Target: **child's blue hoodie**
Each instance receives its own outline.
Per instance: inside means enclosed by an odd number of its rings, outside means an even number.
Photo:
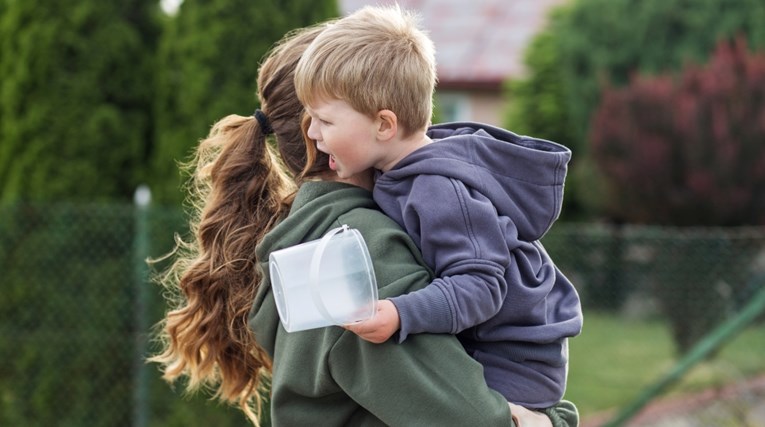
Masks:
[[[570,150],[560,144],[536,138],[521,136],[499,128],[477,123],[449,123],[431,127],[427,134],[434,142],[410,154],[389,171],[379,174],[373,192],[375,201],[412,236],[438,278],[424,289],[392,299],[399,312],[401,323],[398,340],[404,341],[409,333],[456,333],[467,351],[484,365],[487,383],[512,402],[529,407],[548,407],[561,399],[565,390],[567,371],[567,338],[581,333],[582,315],[579,297],[573,285],[556,267],[539,241],[560,214]]]

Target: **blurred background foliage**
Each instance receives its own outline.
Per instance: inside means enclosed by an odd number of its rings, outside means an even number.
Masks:
[[[154,99],[156,127],[151,162],[151,178],[149,183],[157,201],[164,203],[178,203],[183,198],[179,189],[183,179],[178,173],[177,160],[187,160],[195,144],[207,134],[213,123],[229,114],[251,115],[257,106],[255,94],[257,70],[262,58],[275,41],[279,40],[287,31],[337,16],[339,12],[335,1],[289,0],[217,0],[213,1],[185,0],[176,16],[167,18],[157,51],[157,89]]]
[[[255,84],[258,64],[268,49],[288,31],[339,15],[336,1],[288,0],[186,0],[172,17],[162,12],[158,0],[98,1],[0,0],[0,75],[2,79],[0,104],[0,201],[129,200],[139,182],[152,186],[156,201],[177,205],[182,199],[177,162],[186,160],[198,140],[205,136],[214,122],[228,114],[250,115],[256,105]]]
[[[709,61],[703,65],[687,64],[678,75],[645,76],[636,74],[627,85],[619,88],[605,88],[600,105],[595,109],[590,136],[591,153],[605,184],[604,210],[610,216],[624,222],[686,226],[760,224],[765,222],[765,137],[765,53],[750,53],[742,36],[733,41],[721,41]]]
[[[3,0],[0,7],[0,85],[0,201],[101,200],[128,199],[138,183],[145,178],[145,165],[151,150],[153,80],[156,45],[160,32],[156,2],[141,0],[114,2],[64,0],[57,2],[42,0],[19,1]]]
[[[623,186],[618,189],[624,197],[613,199],[612,176],[602,174],[610,161],[601,156],[598,163],[593,155],[593,132],[600,134],[600,127],[610,124],[627,134],[655,111],[655,103],[634,104],[618,117],[612,117],[607,109],[602,112],[603,121],[593,122],[593,115],[609,92],[627,85],[639,77],[673,79],[693,64],[700,67],[708,63],[719,44],[739,40],[746,44],[746,56],[765,51],[765,3],[758,0],[727,1],[723,0],[574,0],[553,12],[549,27],[536,37],[527,51],[525,61],[529,70],[528,78],[508,82],[506,86],[511,105],[507,114],[507,127],[525,133],[550,139],[571,147],[574,152],[562,220],[601,220],[653,224],[672,224],[684,214],[677,211],[672,221],[667,219],[659,199],[641,207],[649,216],[627,217],[623,214],[634,206],[615,206],[631,196],[632,190]],[[692,156],[697,147],[694,137],[701,136],[707,144],[725,144],[717,135],[702,135],[707,129],[690,129],[705,120],[703,111],[697,111],[683,123],[673,123],[674,128],[653,129],[653,134],[674,150],[685,151],[684,156]],[[756,152],[757,158],[737,157],[736,161],[759,162],[765,153],[753,146],[763,142],[761,110],[756,107],[727,112],[734,126],[744,124],[754,129],[737,142],[743,152]],[[765,225],[765,215],[761,204],[758,214],[718,223],[710,219],[704,225]],[[639,187],[644,181],[655,180],[649,184],[659,192],[672,188],[685,192],[689,188],[678,188],[677,183],[656,181],[652,171],[633,178],[632,184]],[[714,171],[718,159],[713,156],[698,156],[696,167]],[[760,95],[737,92],[725,95],[762,106]],[[622,148],[631,147],[626,153],[635,153],[644,141],[634,134],[628,143],[622,138]],[[669,123],[680,106],[677,99],[664,106],[665,119]],[[760,199],[765,189],[750,184],[760,178],[744,176],[745,166],[736,179],[753,180],[742,186],[754,188]],[[723,79],[737,79],[735,66],[714,71]],[[652,167],[665,168],[661,175],[668,178],[676,164],[666,163]],[[712,102],[711,94],[692,94],[698,103]],[[714,210],[719,201],[709,197],[701,207]],[[748,75],[749,85],[756,84],[760,77]],[[614,142],[606,138],[600,145],[613,147]],[[647,83],[641,87],[647,90],[659,83]],[[668,141],[677,135],[685,139]]]
[[[135,280],[136,215],[130,198],[141,182],[151,187],[156,202],[150,217],[150,256],[158,256],[171,248],[173,232],[185,233],[177,162],[184,161],[215,121],[228,114],[250,115],[255,107],[256,68],[269,47],[287,31],[339,15],[336,1],[282,0],[185,0],[175,14],[164,14],[156,0],[97,1],[0,0],[0,263],[2,294],[0,301],[0,425],[133,425],[137,375],[136,342],[147,337],[133,314],[143,298]],[[682,355],[722,318],[736,312],[753,292],[751,277],[762,272],[762,231],[738,226],[765,226],[765,78],[762,71],[765,46],[765,1],[752,0],[573,0],[553,13],[550,25],[529,46],[526,57],[527,77],[506,83],[508,129],[564,143],[574,151],[561,221],[544,240],[550,252],[581,289],[585,309],[609,314],[639,311],[652,320],[666,319],[674,351]],[[153,366],[147,390],[152,425],[243,425],[241,413],[206,401],[207,395],[179,399],[182,383],[174,390],[160,381]],[[151,321],[159,320],[165,308],[158,288],[152,287],[147,300]],[[573,377],[571,398],[577,400],[580,384]],[[606,343],[613,331],[603,329]]]
[[[185,0],[175,14],[164,14],[157,0],[97,1],[0,0],[0,282],[2,287],[0,358],[0,426],[85,426],[150,425],[162,426],[247,425],[240,411],[214,403],[206,393],[182,398],[183,383],[172,388],[160,380],[155,366],[146,367],[137,351],[149,339],[147,327],[160,319],[166,308],[158,287],[144,290],[146,271],[136,269],[136,218],[131,200],[138,184],[145,183],[152,187],[155,205],[166,206],[150,213],[150,253],[138,254],[138,262],[170,251],[174,232],[185,233],[178,161],[184,161],[214,122],[228,114],[250,115],[257,105],[255,95],[257,68],[266,51],[288,31],[339,15],[335,0]]]
[[[178,206],[182,195],[176,162],[186,160],[198,140],[205,136],[214,121],[228,114],[248,114],[257,106],[254,94],[257,65],[271,45],[289,30],[339,15],[335,1],[281,0],[186,0],[172,17],[162,12],[157,1],[135,0],[121,2],[73,1],[52,2],[2,0],[0,23],[0,89],[0,201],[129,200],[139,182],[151,186],[156,201]],[[600,115],[609,119],[595,121],[596,110],[616,91],[640,79],[643,92],[677,78],[688,67],[702,68],[711,61],[717,45],[739,41],[740,56],[754,56],[765,49],[765,3],[758,0],[647,0],[643,1],[573,0],[553,12],[550,24],[530,45],[526,54],[527,78],[507,82],[507,128],[564,143],[575,151],[562,220],[675,224],[682,215],[627,216],[630,192],[622,186],[614,190],[613,159],[594,153],[616,143],[600,129],[607,122],[623,131],[618,144],[627,156],[637,152],[629,148],[643,143],[641,135],[627,135],[654,106],[642,101],[614,117],[608,110]],[[754,154],[733,159],[721,173],[736,170],[735,162],[744,158],[757,170],[762,153],[748,148],[762,137],[762,117],[758,115],[757,95],[745,91],[760,84],[755,75],[730,75],[738,72],[734,66],[708,71],[731,81],[745,76],[748,86],[713,89],[732,99],[750,103],[749,107],[727,110],[730,129],[749,123],[753,127],[737,141],[739,153]],[[699,111],[672,126],[686,129],[656,129],[656,138],[683,137],[666,145],[685,152],[698,149],[695,140],[703,137],[706,145],[723,143],[717,135],[691,127],[706,120],[699,115],[718,113]],[[704,225],[762,225],[764,217],[730,215],[726,220],[711,216]],[[714,169],[717,156],[698,156],[696,168]],[[667,113],[678,114],[680,99],[664,99]],[[713,94],[688,94],[702,104]],[[748,205],[737,202],[727,210],[745,210]],[[658,200],[642,209],[652,212]],[[749,182],[737,194],[750,187],[763,192]],[[677,163],[653,166],[668,169]]]

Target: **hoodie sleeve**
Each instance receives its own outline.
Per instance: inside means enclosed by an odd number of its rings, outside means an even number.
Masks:
[[[403,220],[408,231],[419,242],[425,260],[433,269],[437,277],[430,285],[421,290],[391,299],[399,311],[401,326],[398,339],[403,342],[409,334],[426,332],[437,333],[457,333],[487,320],[495,315],[501,308],[507,292],[507,284],[504,277],[505,267],[510,261],[510,254],[504,237],[505,233],[517,233],[510,222],[499,221],[496,210],[490,201],[482,194],[465,186],[461,181],[437,175],[419,175],[412,183],[407,200],[403,205]]]

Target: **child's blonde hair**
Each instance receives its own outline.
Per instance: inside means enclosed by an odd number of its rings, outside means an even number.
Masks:
[[[299,62],[295,72],[295,86],[297,94],[303,104],[308,106],[320,99],[338,99],[347,102],[356,110],[371,117],[381,110],[387,109],[394,112],[405,137],[424,129],[430,124],[433,103],[432,98],[436,82],[435,53],[434,45],[425,32],[418,28],[418,17],[412,13],[403,10],[396,6],[365,7],[331,25],[313,41]]]

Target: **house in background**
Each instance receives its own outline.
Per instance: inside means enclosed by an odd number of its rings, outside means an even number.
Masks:
[[[525,48],[546,23],[546,17],[551,8],[564,3],[569,0],[343,0],[339,0],[341,14],[346,15],[366,5],[385,5],[398,3],[402,8],[417,11],[422,19],[422,26],[428,33],[435,44],[438,76],[435,101],[438,107],[441,121],[471,120],[501,126],[506,105],[502,90],[505,79],[524,77],[523,57]]]

